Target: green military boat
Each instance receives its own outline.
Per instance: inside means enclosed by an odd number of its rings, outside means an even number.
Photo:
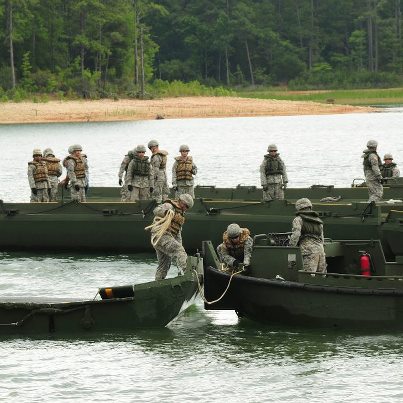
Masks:
[[[235,310],[239,316],[261,322],[305,326],[369,329],[382,330],[403,329],[403,258],[396,262],[386,262],[380,242],[359,240],[329,241],[325,243],[326,258],[328,265],[328,273],[324,274],[303,271],[301,250],[297,247],[289,247],[278,241],[281,237],[273,235],[256,235],[250,267],[247,275],[239,274],[232,275],[222,269],[214,248],[211,242],[205,242],[203,246],[203,254],[205,266],[204,286],[205,308],[216,310]]]
[[[62,333],[77,334],[85,332],[99,332],[132,331],[137,329],[166,326],[193,303],[198,293],[198,278],[203,272],[203,263],[202,258],[196,256],[188,257],[188,270],[183,275],[163,280],[125,286],[100,288],[98,292],[100,299],[74,300],[62,298],[52,299],[36,297],[28,298],[0,298],[0,334],[33,334]]]

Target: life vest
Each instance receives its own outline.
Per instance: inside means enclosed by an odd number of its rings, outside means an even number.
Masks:
[[[306,211],[304,212],[298,212],[296,215],[300,216],[303,221],[300,238],[299,242],[305,238],[312,238],[322,242],[322,235],[323,221],[319,217],[317,212],[313,211]]]
[[[381,167],[382,165],[382,163],[380,158],[376,151],[370,150],[365,150],[364,153],[364,157],[363,164],[364,170],[372,170],[372,166],[369,160],[369,158],[371,154],[375,154],[377,157],[378,162],[378,166]]]
[[[48,157],[41,159],[46,163],[49,177],[50,176],[60,176],[61,172],[60,171],[60,167],[59,165],[60,161],[61,160],[54,157]]]
[[[265,174],[268,175],[274,175],[283,174],[283,164],[281,163],[281,159],[279,158],[279,154],[277,154],[274,157],[268,154],[264,155],[265,161]]]
[[[192,180],[193,178],[193,163],[191,155],[184,160],[180,157],[175,158],[177,162],[176,171],[176,179],[179,180]]]
[[[170,203],[174,208],[175,209],[175,213],[171,221],[170,228],[169,226],[168,230],[171,234],[175,236],[180,232],[181,228],[185,221],[184,213],[183,212],[179,205],[178,201],[176,200],[169,200],[169,199],[164,202]]]
[[[159,167],[156,167],[161,170],[165,170],[167,162],[167,157],[168,153],[165,151],[161,150],[151,156],[151,159],[153,159],[156,155],[160,155],[161,157],[161,162]]]
[[[389,164],[382,164],[380,168],[381,173],[383,178],[388,178],[393,177],[393,170],[397,165],[396,163],[393,163]]]
[[[79,157],[74,157],[76,156],[69,155],[64,159],[63,164],[66,168],[67,166],[67,161],[71,158],[74,162],[74,172],[76,176],[77,179],[84,179],[85,177],[85,166],[83,158],[83,156]]]
[[[249,237],[250,233],[249,229],[245,228],[242,228],[242,231],[240,235],[239,242],[235,244],[233,244],[228,236],[227,232],[226,230],[223,234],[223,242],[230,256],[231,256],[238,260],[243,261],[244,257],[244,251],[245,243]]]
[[[145,157],[141,158],[136,155],[134,156],[133,157],[133,162],[132,171],[134,175],[141,176],[148,176],[150,172],[150,163],[148,160],[148,156],[143,156]]]
[[[34,165],[35,169],[33,173],[33,176],[35,183],[47,182],[48,180],[48,172],[47,167],[45,162],[41,161],[33,161],[28,163],[30,165]]]

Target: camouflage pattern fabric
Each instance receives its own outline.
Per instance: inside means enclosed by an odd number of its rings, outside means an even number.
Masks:
[[[145,188],[139,187],[134,186],[132,191],[127,190],[128,192],[128,198],[124,201],[129,202],[134,202],[140,200],[149,200],[150,198],[150,194],[149,187]]]
[[[261,185],[269,188],[263,191],[263,201],[277,200],[275,199],[283,200],[284,196],[283,185],[287,183],[288,179],[286,171],[286,167],[284,163],[277,153],[277,159],[282,167],[283,174],[266,175],[266,160],[264,159],[260,166],[260,173]]]
[[[58,191],[59,187],[59,180],[57,176],[52,176],[54,175],[50,176],[49,177],[50,192],[49,201],[54,202],[58,201],[57,200]]]
[[[81,179],[78,179],[75,174],[75,162],[72,158],[67,159],[66,164],[67,174],[69,178],[69,183],[71,194],[71,199],[76,200],[80,202],[85,202],[86,200],[85,188],[88,182],[88,166],[87,159],[82,156],[84,164],[86,177]],[[76,190],[75,187],[77,185],[79,186],[79,190]]]
[[[129,165],[126,177],[125,184],[127,192],[127,198],[125,201],[133,202],[139,200],[145,200],[150,199],[150,188],[154,188],[154,173],[153,168],[154,167],[150,166],[150,172],[148,176],[137,175],[133,173],[133,167],[136,161],[132,160]],[[132,185],[133,189],[131,192],[127,189],[127,185]]]
[[[158,203],[160,203],[164,200],[168,198],[169,194],[169,190],[167,180],[166,169],[159,169],[162,161],[162,156],[159,154],[154,154],[151,159],[151,164],[153,168],[154,178],[154,190],[151,196]]]
[[[179,185],[178,183],[177,188],[178,188],[175,192],[175,199],[178,199],[181,194],[187,194],[191,195],[193,199],[195,198],[194,191],[194,186],[192,185],[189,186],[185,185]]]
[[[230,254],[224,243],[222,243],[217,247],[217,251],[220,261],[229,267],[233,267],[234,261],[239,259],[237,259]],[[249,266],[250,264],[252,252],[253,244],[253,239],[249,236],[246,241],[245,241],[243,253],[243,261],[241,261],[245,266]]]
[[[125,155],[124,158],[121,163],[118,174],[118,178],[121,179],[123,178],[123,174],[125,174],[123,181],[124,183],[122,187],[120,192],[121,194],[121,201],[124,202],[129,201],[130,197],[130,195],[127,188],[128,183],[127,182],[127,177],[128,167],[132,159],[128,156],[130,155]]]
[[[175,191],[175,196],[174,196],[177,200],[181,194],[185,194],[185,193],[189,194],[194,198],[195,198],[194,193],[194,179],[188,180],[177,180],[177,173],[178,159],[176,159],[181,157],[176,157],[172,169],[172,183],[173,187],[177,187],[179,189]],[[192,160],[192,174],[195,175],[197,174],[197,167]]]
[[[43,189],[45,188],[38,189],[37,187],[37,193],[35,196],[32,192],[32,189],[31,191],[30,202],[49,202],[48,189],[49,188]]]
[[[267,190],[263,190],[263,200],[265,201],[278,200],[284,200],[284,192],[282,187],[282,183],[274,183],[272,184],[268,184],[266,185],[268,189]],[[273,176],[277,176],[275,175],[270,175]]]
[[[50,185],[48,181],[38,182],[36,183],[34,179],[34,174],[36,169],[34,164],[29,164],[28,167],[28,174],[27,172],[29,185],[31,189],[30,202],[48,202],[49,200],[48,187],[49,189]],[[37,193],[35,196],[32,192],[32,188],[36,188],[37,189]]]
[[[376,153],[371,153],[368,158],[371,168],[364,168],[365,179],[368,188],[369,198],[369,202],[382,200],[383,192],[383,187],[380,181],[382,177],[380,170],[378,158]]]

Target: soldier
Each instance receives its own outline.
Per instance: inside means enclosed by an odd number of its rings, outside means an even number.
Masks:
[[[80,202],[86,202],[86,190],[88,186],[88,165],[86,157],[81,155],[82,147],[77,144],[70,146],[69,150],[70,154],[64,159],[63,164],[67,170],[67,176],[70,183],[71,189],[71,199],[76,200]]]
[[[60,161],[60,159],[56,158],[54,154],[52,149],[46,148],[43,153],[43,158],[42,160],[46,163],[47,167],[50,186],[50,190],[49,201],[53,202],[57,201],[58,188],[59,182],[59,178],[62,173],[62,167]]]
[[[369,202],[376,201],[381,201],[383,194],[383,190],[382,181],[383,183],[382,175],[380,171],[381,161],[376,151],[378,144],[375,140],[369,140],[367,143],[367,149],[363,151],[364,154],[362,155],[363,161],[363,167],[365,176],[366,184],[368,188],[369,196]]]
[[[154,190],[151,196],[155,199],[157,203],[161,203],[163,200],[167,199],[169,194],[169,190],[167,180],[166,168],[167,158],[168,153],[165,151],[159,149],[159,144],[157,140],[149,140],[148,147],[152,153],[151,160],[151,164],[153,168],[154,178]]]
[[[284,199],[284,189],[286,189],[288,181],[285,164],[284,163],[277,152],[277,147],[274,143],[268,146],[268,154],[266,154],[260,168],[261,183],[263,190],[263,200],[268,201],[277,199],[282,200]]]
[[[176,258],[179,270],[183,272],[186,270],[187,255],[182,243],[181,231],[185,220],[184,213],[193,206],[193,198],[187,194],[181,194],[178,200],[166,200],[166,202],[156,207],[153,212],[155,216],[153,224],[145,228],[151,230],[151,243],[156,251],[158,262],[158,267],[155,276],[155,280],[161,280],[165,278],[170,267],[172,258]]]
[[[138,145],[135,150],[136,153],[128,166],[125,183],[127,183],[127,186],[129,194],[128,201],[133,202],[139,200],[145,200],[150,199],[150,195],[153,191],[154,185],[154,174],[148,156],[145,156],[146,148],[144,145]]]
[[[296,201],[295,205],[297,212],[292,224],[292,233],[290,239],[289,245],[294,247],[299,246],[301,250],[303,261],[303,271],[312,271],[326,273],[326,259],[323,246],[324,242],[323,223],[319,217],[318,213],[312,210],[312,204],[310,200],[306,198],[302,198]]]
[[[188,156],[189,151],[189,147],[186,145],[180,145],[179,151],[182,155],[175,157],[175,161],[172,170],[172,181],[173,189],[175,192],[175,197],[178,198],[180,194],[190,194],[194,199],[194,182],[193,175],[196,175],[197,171],[197,168],[193,161],[191,156]]]
[[[217,248],[217,252],[221,262],[225,264],[232,269],[238,269],[242,264],[246,270],[249,266],[252,252],[253,242],[252,238],[250,236],[250,231],[246,228],[241,228],[237,223],[232,223],[227,228],[227,229],[223,234],[223,242]]]
[[[28,177],[29,185],[31,189],[31,193],[30,202],[48,202],[49,200],[50,187],[47,167],[45,162],[42,159],[42,153],[40,149],[33,149],[33,161],[28,162]]]
[[[127,188],[128,183],[127,180],[127,174],[129,165],[133,158],[135,154],[135,151],[130,150],[124,157],[124,158],[121,163],[118,175],[119,181],[118,180],[119,186],[122,186],[121,191],[121,200],[122,202],[129,201],[130,197],[130,195]],[[125,172],[124,183],[123,182],[122,177]]]
[[[393,162],[393,158],[392,154],[388,153],[384,155],[384,165],[383,163],[380,169],[383,178],[391,178],[400,177],[400,173],[399,168],[398,168],[396,163]]]

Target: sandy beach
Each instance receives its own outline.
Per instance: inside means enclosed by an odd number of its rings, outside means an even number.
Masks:
[[[299,115],[328,114],[357,113],[375,111],[374,108],[344,105],[324,104],[312,102],[302,102],[256,99],[232,97],[182,97],[178,98],[167,98],[155,100],[134,100],[124,99],[115,101],[111,99],[86,101],[82,100],[68,101],[50,101],[45,103],[23,102],[16,103],[10,102],[0,103],[0,124],[33,123],[72,122],[121,121],[184,118],[204,118],[223,117]]]

